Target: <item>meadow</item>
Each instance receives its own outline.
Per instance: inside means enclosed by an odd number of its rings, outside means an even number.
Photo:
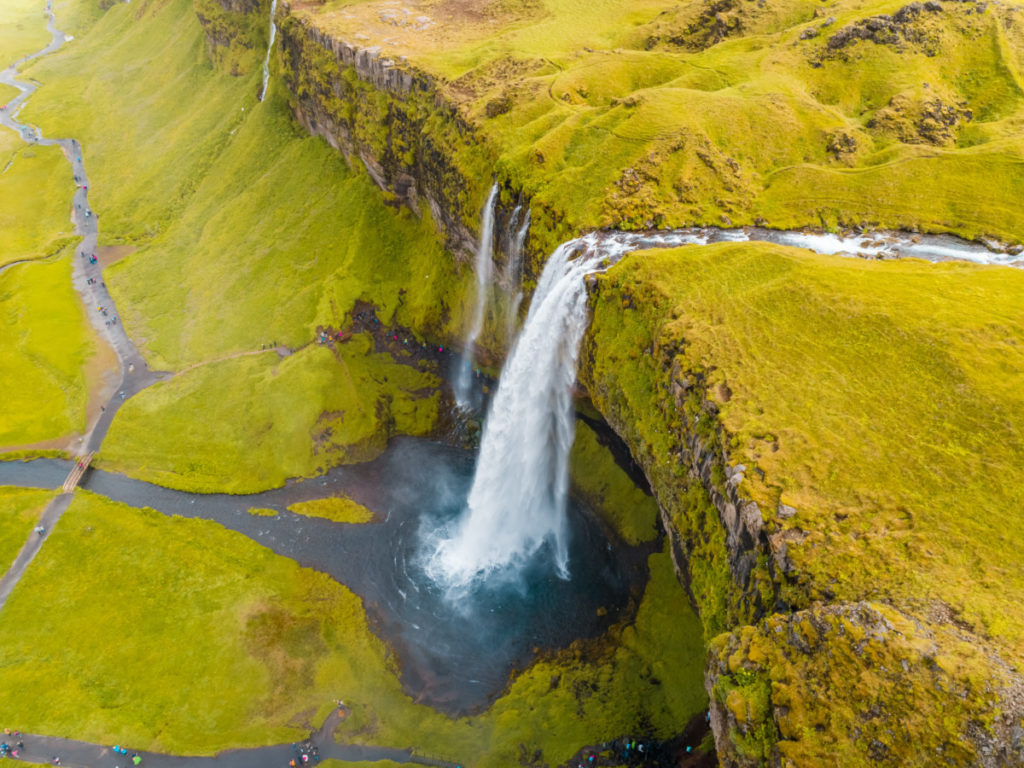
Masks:
[[[71,260],[77,256],[72,246],[43,261],[13,265],[0,274],[0,376],[0,390],[5,393],[0,402],[0,446],[7,450],[34,443],[68,437],[85,432],[90,391],[98,383],[101,373],[92,363],[101,352],[101,342],[85,315],[85,310],[71,284]]]
[[[5,573],[12,563],[36,524],[46,504],[53,496],[52,491],[0,486],[0,573]]]

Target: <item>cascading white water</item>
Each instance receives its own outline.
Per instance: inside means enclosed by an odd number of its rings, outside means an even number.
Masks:
[[[574,435],[572,397],[579,347],[588,321],[584,275],[606,269],[628,251],[645,247],[663,247],[700,241],[688,233],[638,235],[620,234],[593,234],[562,244],[550,257],[541,276],[525,323],[505,366],[485,426],[468,508],[453,535],[436,547],[430,568],[435,579],[451,588],[459,588],[499,570],[520,565],[546,544],[550,546],[558,572],[567,577],[566,507],[569,487],[568,458]]]
[[[461,410],[470,410],[473,406],[472,390],[474,353],[475,343],[482,330],[493,275],[493,237],[495,206],[499,187],[496,182],[492,188],[482,213],[480,238],[475,259],[476,281],[476,291],[474,311],[464,344],[463,352],[459,361],[459,369],[456,373],[454,387],[456,403]]]
[[[508,339],[513,339],[519,309],[523,296],[521,284],[525,243],[530,224],[530,213],[528,208],[521,224],[515,231],[510,241],[506,277],[506,282],[509,287],[509,300],[506,320],[507,334]],[[517,220],[515,214],[510,227],[514,228]]]
[[[271,53],[276,35],[276,28],[275,19],[277,0],[271,0],[269,37],[269,41],[263,66],[261,91],[258,99],[261,103],[265,97],[269,81],[269,66]]]

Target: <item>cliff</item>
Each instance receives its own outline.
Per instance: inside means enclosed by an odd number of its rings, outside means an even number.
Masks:
[[[710,651],[706,678],[719,757],[724,765],[1021,765],[1024,679],[1019,672],[1024,625],[1014,608],[1024,601],[1024,572],[1014,562],[1012,536],[1020,490],[1021,395],[996,373],[1006,365],[1019,372],[1024,325],[1002,319],[1024,282],[1020,273],[958,265],[886,264],[817,256],[775,246],[743,244],[636,254],[594,282],[594,319],[580,373],[596,404],[630,446],[647,474],[679,553],[678,565],[700,611]],[[999,326],[1007,343],[978,349],[974,334]]]

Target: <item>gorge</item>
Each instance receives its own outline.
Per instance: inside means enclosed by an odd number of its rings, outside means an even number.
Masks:
[[[0,689],[30,691],[0,713],[26,733],[147,749],[146,761],[286,743],[311,730],[381,758],[468,765],[822,765],[1024,765],[1021,663],[1024,574],[1014,551],[1023,484],[1022,291],[1017,62],[1024,35],[1011,6],[813,4],[597,3],[584,14],[571,3],[445,3],[62,0],[55,10],[75,39],[16,75],[43,84],[5,126],[39,125],[32,148],[1,144],[3,211],[22,198],[50,228],[0,250],[6,323],[5,392],[26,390],[27,371],[60,372],[59,355],[70,355],[65,426],[46,426],[28,394],[0,409],[0,500],[14,520],[48,520],[45,537],[11,522],[0,555],[35,547],[2,606]],[[86,203],[84,183],[105,226],[77,240],[62,228],[66,207]],[[53,490],[85,446],[98,452],[73,497]],[[76,136],[75,197],[67,196],[66,164],[42,136]],[[95,251],[98,284],[83,284],[88,314],[65,294]],[[34,305],[63,320],[45,344],[25,329],[44,327]],[[59,210],[50,210],[16,183],[28,172]],[[63,498],[59,525],[42,511]],[[324,720],[342,697],[344,721]]]

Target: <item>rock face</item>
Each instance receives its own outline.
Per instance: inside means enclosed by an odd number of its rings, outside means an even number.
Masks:
[[[375,47],[364,48],[333,37],[294,16],[286,16],[279,27],[285,81],[294,97],[292,107],[297,119],[310,133],[322,136],[350,160],[362,163],[377,185],[419,215],[430,214],[452,252],[467,260],[476,248],[474,230],[478,227],[479,209],[491,184],[492,157],[457,111],[443,99],[431,77],[384,56]]]
[[[259,65],[260,56],[267,44],[267,29],[269,25],[269,2],[265,0],[194,0],[195,12],[205,31],[208,53],[216,65],[233,75],[239,76],[247,74]]]

